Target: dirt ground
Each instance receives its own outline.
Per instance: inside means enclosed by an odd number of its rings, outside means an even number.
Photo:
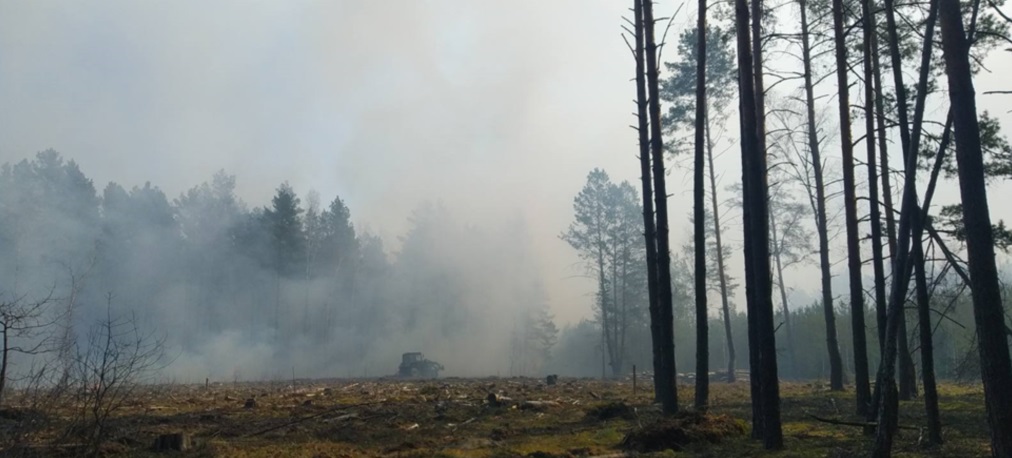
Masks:
[[[137,392],[111,423],[111,440],[102,450],[110,456],[163,456],[180,452],[155,452],[152,447],[159,435],[179,433],[192,437],[193,443],[184,456],[280,457],[435,456],[466,457],[670,456],[731,456],[836,457],[865,456],[872,440],[859,427],[827,423],[814,418],[855,421],[852,392],[830,392],[824,383],[783,383],[782,402],[786,451],[766,452],[748,436],[748,383],[711,383],[711,407],[707,415],[686,414],[662,421],[649,388],[641,382],[635,394],[630,380],[606,381],[562,378],[551,387],[542,379],[510,378],[467,379],[447,378],[414,382],[394,379],[289,381],[285,383],[220,383],[145,387]],[[895,445],[895,456],[989,456],[981,388],[975,386],[943,385],[940,393],[945,446],[928,451],[919,444],[924,409],[918,400],[902,403],[900,424],[914,428],[902,430]],[[683,384],[678,392],[683,410],[691,410],[692,386]],[[16,402],[3,411],[0,427],[16,421]]]

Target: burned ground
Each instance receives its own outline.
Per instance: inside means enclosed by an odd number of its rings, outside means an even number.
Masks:
[[[854,422],[852,393],[834,393],[821,383],[783,385],[782,400],[787,451],[767,452],[748,438],[748,384],[713,384],[709,414],[685,413],[671,419],[662,419],[649,391],[640,388],[634,395],[630,381],[603,381],[561,378],[553,387],[534,379],[444,379],[423,381],[381,380],[321,380],[280,383],[213,383],[209,385],[150,386],[138,391],[111,424],[111,440],[102,449],[106,455],[132,456],[161,455],[152,448],[162,435],[184,434],[193,440],[187,456],[304,456],[308,457],[403,456],[567,457],[572,456],[665,456],[675,453],[692,456],[864,456],[871,440],[858,427],[822,422],[813,417]],[[896,456],[987,456],[988,446],[981,390],[974,386],[944,385],[941,395],[946,444],[938,450],[925,450],[918,444],[924,409],[915,401],[901,405],[901,425],[913,427],[900,432]],[[53,445],[70,412],[47,412],[46,430],[32,432],[30,446],[19,450],[26,455],[48,456],[76,454],[72,444]],[[0,428],[13,432],[26,419],[41,417],[38,412],[25,413],[15,395],[0,415]],[[690,405],[691,388],[684,387],[682,405]],[[245,407],[252,398],[256,407]],[[492,393],[499,402],[489,402]]]

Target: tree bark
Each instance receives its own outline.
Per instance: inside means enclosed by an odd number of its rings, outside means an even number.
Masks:
[[[756,147],[755,142],[751,140],[755,134],[754,122],[754,82],[751,78],[751,54],[748,37],[750,33],[748,22],[749,14],[748,6],[744,1],[740,4],[736,1],[736,31],[738,39],[738,50],[737,57],[739,68],[739,118],[742,158],[743,245],[744,251],[748,355],[750,376],[749,381],[752,416],[751,438],[762,439],[764,435],[760,380],[757,375],[760,365],[758,354],[758,344],[755,306],[756,302],[756,292],[753,285],[754,272],[753,249],[754,242],[750,236],[754,223],[751,216],[754,210],[752,201],[756,198],[750,193],[750,173],[745,165]],[[747,65],[742,65],[743,61],[742,49],[746,50]],[[747,122],[745,113],[751,113],[752,125]],[[742,42],[743,29],[747,41]],[[752,105],[746,104],[746,100],[751,100]],[[740,14],[743,9],[745,14]]]
[[[953,113],[957,163],[964,224],[967,235],[968,266],[970,278],[986,408],[991,434],[992,455],[996,457],[1012,457],[1012,379],[1012,363],[1010,359],[1001,294],[995,262],[994,243],[985,182],[974,88],[969,60],[970,43],[965,34],[958,0],[939,0],[939,16],[951,107]]]
[[[694,202],[695,283],[696,333],[696,347],[695,410],[706,411],[708,402],[709,368],[706,271],[705,226],[705,186],[704,179],[705,135],[706,97],[706,0],[699,0],[697,30],[696,101],[695,113]]]
[[[857,216],[856,182],[854,170],[853,145],[851,131],[850,107],[846,39],[844,33],[843,0],[833,0],[832,4],[837,67],[838,94],[844,191],[845,218],[853,343],[856,401],[856,414],[863,416],[868,414],[871,396],[868,368],[864,308],[864,294],[861,269],[862,265]]]
[[[875,91],[874,82],[874,69],[872,60],[875,55],[874,43],[876,30],[875,25],[873,0],[864,0],[862,4],[862,12],[864,16],[863,51],[864,100],[868,180],[870,232],[871,237],[877,331],[880,357],[884,347],[886,320],[886,293],[882,239],[882,225],[880,212],[876,150],[876,142],[874,110]]]
[[[656,210],[657,258],[659,315],[661,322],[662,371],[655,375],[662,378],[662,408],[665,414],[672,415],[678,411],[676,372],[674,353],[674,341],[669,239],[663,141],[661,135],[661,119],[658,77],[657,46],[654,35],[654,22],[652,1],[642,1],[643,21],[645,43],[647,86],[649,105],[652,161],[653,165],[654,197]]]
[[[807,132],[816,190],[817,229],[819,240],[822,298],[826,327],[826,338],[829,357],[831,390],[843,391],[843,365],[838,342],[831,282],[832,275],[830,263],[825,188],[816,122],[813,78],[811,66],[811,54],[809,24],[807,14],[807,0],[798,0],[801,13],[802,45],[805,88],[807,112]]]
[[[753,1],[752,28],[756,36],[754,41],[750,38],[748,6],[744,0],[736,0],[735,5],[738,48],[739,82],[741,106],[741,141],[744,194],[748,200],[743,211],[747,226],[745,236],[750,254],[746,262],[752,266],[746,273],[746,283],[750,333],[755,339],[757,351],[750,350],[751,359],[758,360],[758,365],[751,368],[753,379],[759,380],[759,394],[752,401],[760,406],[761,433],[765,449],[779,449],[783,447],[783,437],[780,416],[779,392],[772,304],[769,252],[767,171],[764,144],[762,80],[762,61],[760,37],[762,4],[760,0]]]
[[[659,375],[663,372],[661,356],[663,352],[661,324],[661,318],[659,312],[657,270],[656,234],[653,210],[653,196],[650,166],[650,153],[646,82],[645,73],[643,27],[641,0],[634,0],[634,11],[636,35],[636,47],[635,51],[636,65],[637,103],[639,148],[641,172],[641,181],[643,206],[644,233],[648,279],[648,292],[650,323],[654,373]],[[655,401],[661,401],[664,387],[659,376],[653,376]]]

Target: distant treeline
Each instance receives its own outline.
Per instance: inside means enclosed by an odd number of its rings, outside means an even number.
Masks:
[[[43,296],[51,291],[65,300],[74,295],[74,308],[66,319],[72,331],[105,315],[106,309],[135,312],[148,327],[166,333],[171,350],[179,352],[166,377],[233,379],[299,375],[315,376],[386,375],[394,372],[401,352],[422,351],[446,365],[448,374],[537,373],[553,345],[556,332],[521,219],[490,228],[464,225],[440,205],[423,204],[412,216],[397,253],[390,254],[379,237],[356,229],[351,212],[339,196],[324,204],[314,191],[301,198],[288,183],[281,184],[267,206],[248,205],[235,195],[236,177],[223,172],[171,199],[152,183],[128,189],[111,182],[99,193],[77,163],[49,150],[0,170],[0,298]]]

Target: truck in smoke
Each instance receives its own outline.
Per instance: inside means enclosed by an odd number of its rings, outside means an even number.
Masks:
[[[444,370],[443,366],[437,362],[426,359],[422,353],[418,352],[409,352],[402,355],[402,361],[399,367],[398,376],[402,378],[437,378],[439,370]]]

